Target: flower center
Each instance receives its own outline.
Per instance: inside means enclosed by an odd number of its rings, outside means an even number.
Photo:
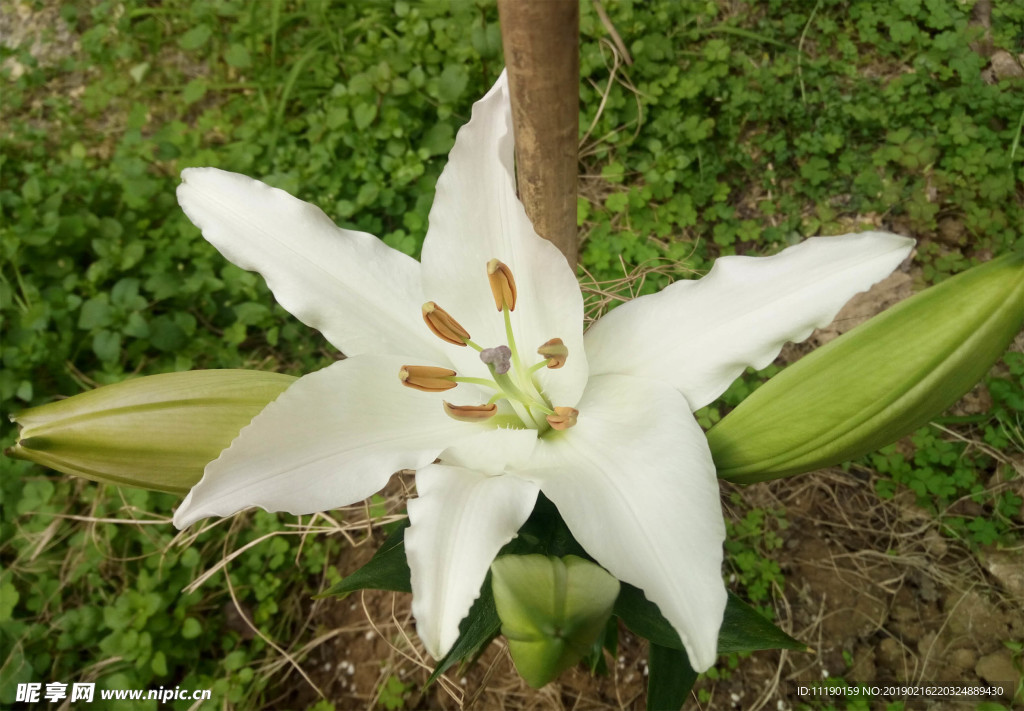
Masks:
[[[490,378],[464,377],[449,369],[430,366],[403,366],[399,375],[402,385],[427,392],[439,392],[455,388],[458,383],[472,383],[493,390],[494,394],[486,403],[479,405],[459,406],[444,402],[445,412],[456,420],[474,422],[487,421],[495,426],[535,429],[542,433],[551,429],[564,431],[575,424],[578,411],[568,407],[553,407],[534,375],[541,368],[561,369],[568,357],[568,349],[560,338],[551,338],[535,351],[543,358],[538,362],[526,366],[517,347],[512,327],[512,314],[516,305],[517,292],[514,279],[508,266],[496,259],[487,262],[487,276],[496,307],[502,315],[507,343],[485,348],[473,342],[468,331],[446,311],[433,302],[428,302],[422,306],[423,319],[430,330],[439,338],[452,345],[474,348],[490,373]]]

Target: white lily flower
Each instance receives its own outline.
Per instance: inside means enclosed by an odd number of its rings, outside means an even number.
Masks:
[[[908,255],[913,241],[880,232],[812,239],[767,258],[725,257],[700,281],[683,281],[618,307],[583,334],[583,300],[573,271],[555,247],[535,233],[515,192],[509,97],[504,73],[461,130],[437,186],[420,264],[368,234],[338,228],[320,209],[249,178],[210,168],[184,170],[177,197],[186,214],[230,261],[263,275],[280,303],[346,354],[348,358],[298,380],[254,419],[213,463],[175,514],[176,526],[254,506],[302,515],[356,503],[382,488],[395,470],[415,469],[418,497],[409,502],[410,527],[405,536],[418,632],[429,652],[438,659],[449,650],[494,558],[530,515],[540,490],[552,500],[580,545],[616,578],[641,588],[678,632],[696,671],[711,667],[727,597],[721,576],[724,525],[715,470],[704,434],[691,413],[719,396],[746,366],[765,367],[788,340],[800,340],[831,320],[848,298],[886,276]]]

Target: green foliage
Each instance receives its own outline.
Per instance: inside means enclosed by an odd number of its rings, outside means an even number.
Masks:
[[[202,534],[191,546],[182,548],[172,543],[174,532],[169,526],[131,525],[131,519],[154,520],[150,510],[169,511],[176,501],[174,496],[132,489],[118,490],[77,480],[29,478],[18,492],[19,477],[3,476],[3,504],[15,503],[3,520],[5,570],[0,578],[5,607],[0,609],[0,637],[11,655],[0,677],[0,698],[12,699],[17,682],[80,681],[91,666],[106,659],[99,688],[156,688],[160,686],[213,690],[214,701],[249,708],[270,680],[255,674],[255,664],[273,652],[242,623],[228,627],[223,609],[234,606],[225,584],[209,585],[188,593],[185,587],[221,557],[222,545],[234,550],[280,530],[276,517],[261,512],[251,517],[243,532]],[[307,543],[301,566],[286,565],[294,556],[291,543],[274,536],[255,545],[230,566],[231,585],[240,604],[258,627],[271,633],[302,619],[301,602],[279,594],[283,588],[315,586],[338,542],[324,538]],[[84,527],[67,516],[89,517],[94,523]],[[188,703],[177,701],[173,708],[186,708]]]
[[[582,55],[584,116],[582,126],[593,126],[583,153],[595,166],[586,173],[604,175],[614,167],[620,184],[601,200],[586,190],[585,224],[590,228],[581,259],[599,280],[622,276],[619,257],[630,267],[655,258],[682,260],[701,270],[718,254],[774,250],[813,234],[836,234],[878,224],[926,240],[919,254],[929,281],[960,271],[992,250],[1002,251],[1019,239],[1024,212],[1014,193],[1024,170],[1024,151],[1010,156],[1022,112],[1012,80],[995,81],[983,71],[987,60],[972,48],[983,29],[970,21],[970,6],[953,3],[784,3],[776,1],[731,11],[716,3],[617,3],[608,11],[634,62],[616,67],[619,77],[603,98],[613,60],[606,44],[583,44]],[[1013,2],[992,3],[994,45],[1018,54],[1023,17]],[[583,33],[599,32],[600,22],[583,4]],[[664,277],[645,284],[645,290],[661,288]]]
[[[402,682],[396,675],[388,675],[378,691],[378,702],[380,706],[391,711],[404,708],[406,700],[413,688],[413,684]]]
[[[913,491],[918,505],[941,517],[947,533],[973,545],[1011,544],[1018,540],[1022,523],[1021,514],[1023,500],[1012,483],[1018,478],[1011,463],[1002,457],[992,457],[1002,451],[1024,451],[1021,416],[1024,399],[1024,353],[1008,353],[1004,360],[1008,370],[1007,377],[994,377],[987,382],[994,406],[989,414],[950,419],[967,419],[973,426],[972,437],[952,436],[948,429],[931,427],[921,428],[910,438],[911,452],[899,444],[889,445],[866,459],[884,477],[876,482],[876,489],[882,497],[893,497],[902,487]],[[1000,481],[1010,482],[1011,486],[999,486]]]
[[[138,374],[201,368],[257,367],[301,374],[332,362],[330,346],[277,306],[260,278],[229,265],[182,215],[173,196],[179,171],[189,165],[212,165],[256,175],[322,205],[347,226],[374,232],[409,254],[419,250],[437,175],[471,104],[494,79],[501,65],[495,10],[473,4],[256,3],[101,2],[65,5],[53,23],[77,38],[81,49],[64,58],[57,34],[39,37],[51,53],[33,57],[32,41],[0,52],[22,68],[4,79],[0,164],[0,356],[0,395],[5,412]],[[225,605],[231,604],[220,576],[190,595],[180,591],[227,551],[283,529],[276,517],[258,514],[244,533],[205,533],[191,549],[171,548],[172,527],[75,523],[65,515],[129,520],[150,509],[166,516],[177,502],[174,497],[122,492],[83,484],[4,458],[2,484],[0,635],[14,654],[0,676],[0,699],[10,700],[17,681],[68,680],[105,661],[102,683],[137,688],[172,684],[213,689],[216,707],[255,708],[270,678],[255,675],[256,664],[275,653],[249,631],[226,628]],[[234,593],[254,624],[272,636],[295,623],[294,613],[317,587],[335,542],[306,540],[297,567],[298,538],[274,536],[231,563]]]
[[[772,552],[781,548],[783,542],[779,531],[787,529],[788,523],[782,510],[771,511],[753,507],[741,520],[727,521],[727,536],[725,545],[728,565],[731,570],[729,581],[734,589],[742,589],[745,598],[755,604],[765,605],[761,611],[770,616],[770,604],[773,584],[782,587],[784,580],[779,564],[773,559]],[[734,503],[739,503],[738,494],[733,494]]]

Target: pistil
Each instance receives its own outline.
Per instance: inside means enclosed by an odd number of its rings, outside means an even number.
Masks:
[[[508,372],[511,366],[511,351],[509,347],[503,345],[492,348],[487,348],[480,351],[480,360],[489,366],[492,366],[497,374],[504,374]]]

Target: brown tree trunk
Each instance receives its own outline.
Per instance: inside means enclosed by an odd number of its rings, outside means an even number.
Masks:
[[[553,242],[563,253],[574,269],[578,258],[576,207],[578,158],[579,76],[579,0],[498,0],[503,46],[510,88],[516,152],[517,183],[519,195],[538,234]]]

